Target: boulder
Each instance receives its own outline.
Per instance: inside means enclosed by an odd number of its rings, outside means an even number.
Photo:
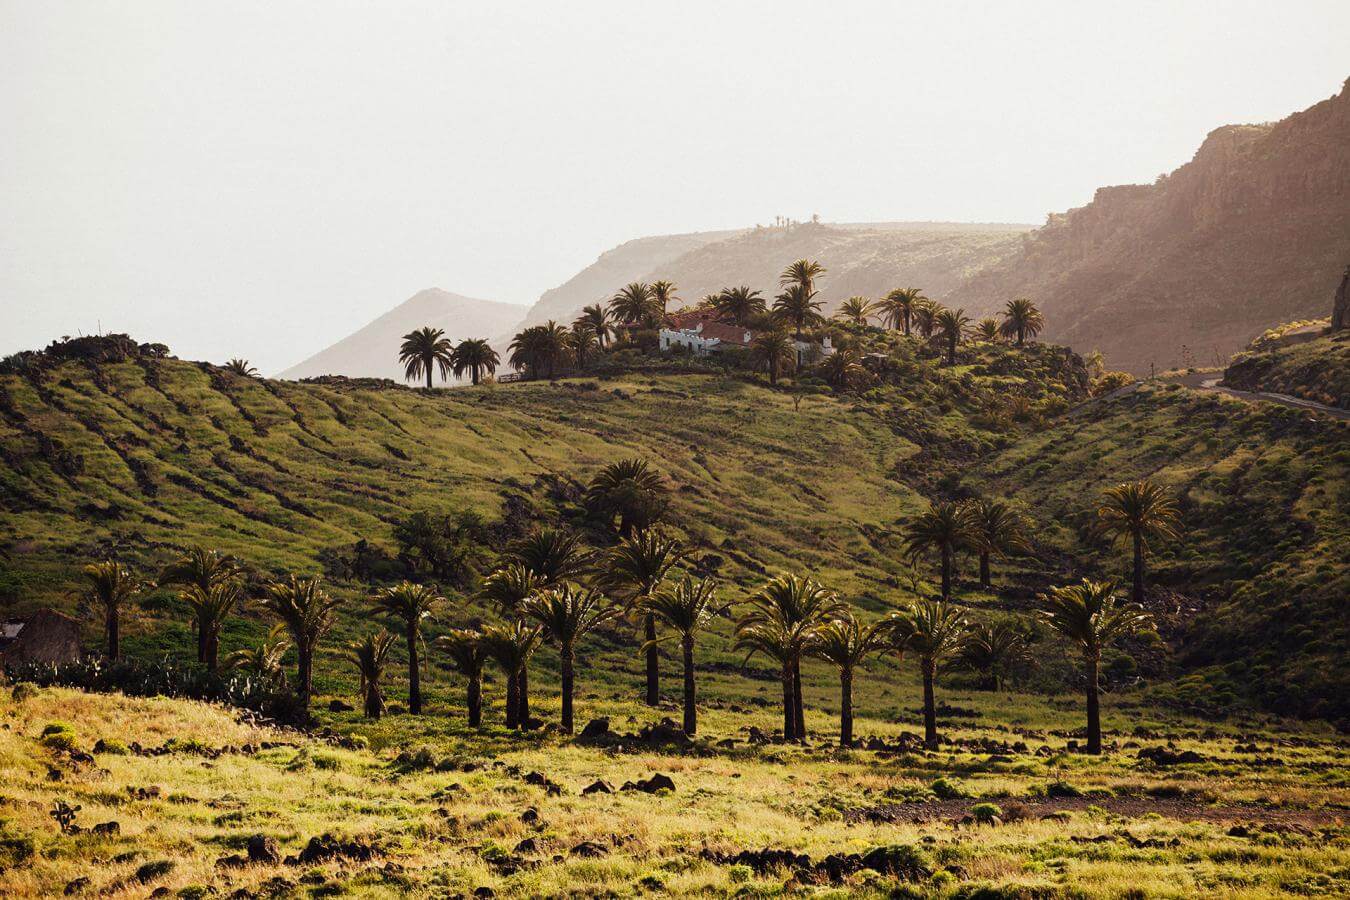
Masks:
[[[582,795],[587,795],[599,793],[609,794],[614,792],[612,785],[602,779],[598,779],[581,790]]]
[[[281,857],[276,840],[268,836],[256,833],[247,840],[247,853],[250,863],[273,864],[280,862]]]
[[[602,857],[608,854],[608,850],[601,845],[591,841],[584,841],[574,846],[570,851],[570,855],[585,858],[595,858]]]
[[[595,740],[607,736],[610,732],[609,720],[606,716],[589,720],[578,735],[578,739],[585,740]]]
[[[350,712],[354,710],[353,706],[339,699],[333,699],[329,705],[329,710],[332,712]]]

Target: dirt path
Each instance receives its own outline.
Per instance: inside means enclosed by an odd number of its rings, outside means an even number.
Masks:
[[[1104,798],[1084,797],[1067,797],[1030,800],[1010,798],[971,799],[892,803],[845,811],[844,818],[849,822],[918,823],[959,820],[968,814],[971,807],[980,802],[990,802],[1005,808],[1015,803],[1025,806],[1030,819],[1061,811],[1082,811],[1093,805],[1116,815],[1135,818],[1151,813],[1183,822],[1198,821],[1216,823],[1252,823],[1313,828],[1340,824],[1350,819],[1350,814],[1341,810],[1275,808],[1252,805],[1210,805],[1191,800],[1171,798],[1125,797]]]

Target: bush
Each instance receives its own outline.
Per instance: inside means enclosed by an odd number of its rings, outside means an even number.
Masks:
[[[72,751],[78,749],[76,733],[70,724],[62,722],[52,722],[45,726],[39,739],[44,746],[57,750]]]
[[[95,744],[93,752],[97,754],[100,753],[112,755],[128,755],[129,749],[125,743],[115,738],[102,738]]]
[[[978,822],[985,824],[991,824],[997,819],[1001,819],[1003,812],[998,805],[991,803],[979,803],[972,807],[969,814]]]
[[[957,799],[969,796],[958,784],[943,777],[940,777],[931,783],[929,787],[933,794],[942,799]]]
[[[753,871],[749,865],[739,864],[729,867],[728,872],[729,880],[733,883],[742,884],[750,881],[753,876]]]
[[[11,692],[13,700],[17,703],[22,703],[35,696],[39,693],[38,688],[33,684],[26,682],[19,682],[14,685]]]

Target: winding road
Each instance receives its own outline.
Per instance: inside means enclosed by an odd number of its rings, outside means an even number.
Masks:
[[[1181,385],[1195,390],[1208,391],[1227,395],[1251,403],[1269,403],[1324,414],[1342,421],[1350,421],[1350,410],[1330,406],[1284,394],[1265,392],[1248,392],[1220,386],[1221,375],[1211,372],[1198,372],[1182,375],[1165,377],[1160,380]],[[1134,392],[1147,382],[1141,379],[1100,397],[1090,399],[1069,410],[1066,416],[1073,418],[1102,403],[1122,397]]]

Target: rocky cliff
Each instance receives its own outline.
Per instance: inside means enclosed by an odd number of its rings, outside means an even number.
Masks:
[[[1327,294],[1333,291],[1350,256],[1350,80],[1340,94],[1274,124],[1227,126],[1211,132],[1191,161],[1153,184],[1101,188],[1089,205],[1049,217],[1046,225],[1025,237],[1020,253],[973,276],[947,300],[982,314],[1019,295],[1036,299],[1047,315],[1046,339],[1104,352],[1111,366],[1139,372],[1185,364],[1221,362],[1274,322],[1325,316]]]

